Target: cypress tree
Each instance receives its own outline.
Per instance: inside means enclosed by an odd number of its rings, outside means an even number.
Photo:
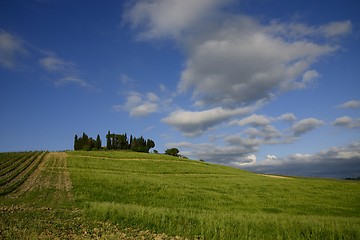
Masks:
[[[96,142],[96,149],[99,150],[101,149],[101,144],[102,146],[101,140],[99,135],[97,135]]]
[[[111,148],[111,140],[110,131],[109,129],[107,136],[106,134],[107,141],[107,145],[106,146],[109,151]]]
[[[75,135],[74,144],[74,150],[79,150],[78,147],[78,137],[79,136]]]

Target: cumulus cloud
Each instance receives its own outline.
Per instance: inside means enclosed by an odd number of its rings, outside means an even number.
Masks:
[[[292,122],[296,121],[296,116],[292,113],[287,113],[283,114],[276,118],[279,120],[288,122]]]
[[[237,125],[241,126],[250,125],[255,127],[260,126],[264,126],[268,125],[272,122],[279,121],[289,122],[293,122],[296,120],[296,116],[292,113],[286,113],[276,117],[271,117],[263,115],[253,114],[240,120],[235,120],[230,122],[231,125]]]
[[[270,124],[270,123],[272,120],[272,119],[266,116],[262,115],[253,114],[240,120],[235,122],[234,120],[231,124],[235,124],[242,126],[247,125],[260,126],[264,126]]]
[[[162,120],[163,122],[172,126],[183,133],[186,136],[191,137],[198,136],[205,132],[205,131],[218,124],[228,120],[233,117],[236,116],[248,114],[250,112],[254,109],[250,107],[237,108],[233,109],[227,109],[218,107],[212,109],[201,111],[192,111],[178,110],[173,112],[167,117]]]
[[[360,128],[360,118],[356,119],[350,118],[352,117],[344,116],[336,119],[332,124],[336,126],[344,127],[349,128]]]
[[[297,137],[306,133],[312,130],[325,124],[325,122],[321,120],[319,120],[315,118],[308,118],[299,121],[292,126],[291,130],[292,130],[295,137]]]
[[[348,101],[344,103],[337,106],[337,108],[344,109],[353,109],[360,108],[360,101],[358,100],[352,100]]]
[[[303,88],[307,86],[309,83],[315,79],[320,77],[319,73],[315,70],[310,70],[306,71],[303,75],[302,79],[303,79],[301,84],[304,84],[301,86],[299,86],[299,88]]]
[[[253,114],[242,119],[238,120],[234,120],[230,122],[230,125],[236,125],[243,126],[250,125],[254,127],[262,127],[269,126],[270,123],[278,121],[290,122],[290,123],[295,121],[296,119],[295,115],[292,113],[285,113],[277,117],[271,117],[263,115]]]
[[[322,177],[338,178],[355,177],[360,177],[360,142],[355,142],[355,143],[342,147],[333,147],[315,154],[296,154],[283,158],[272,157],[252,165],[241,166],[241,168],[251,171],[270,174],[291,175],[301,176]]]
[[[259,128],[249,128],[245,129],[243,133],[247,135],[250,139],[258,139],[262,140],[258,143],[261,144],[273,144],[286,143],[290,142],[290,138],[278,130],[273,126],[269,125],[264,125],[266,126],[262,126]]]
[[[273,95],[286,91],[305,88],[321,75],[311,66],[321,58],[333,53],[339,49],[329,38],[344,36],[351,31],[352,26],[351,21],[345,21],[333,22],[318,26],[310,26],[299,23],[284,23],[277,21],[272,21],[266,24],[261,23],[252,17],[221,12],[221,7],[229,5],[234,1],[201,0],[197,1],[185,0],[150,0],[130,5],[125,15],[125,20],[137,29],[140,37],[150,40],[170,37],[183,46],[186,52],[187,60],[178,85],[178,91],[182,93],[191,91],[197,106],[226,107],[235,107],[261,99],[270,99]]]
[[[195,144],[187,142],[181,142],[179,143],[171,143],[167,144],[167,147],[175,147],[190,150],[187,152],[199,159],[203,159],[210,162],[222,164],[230,164],[240,166],[238,165],[254,162],[256,161],[256,157],[251,157],[253,152],[257,151],[257,145],[249,146],[220,146],[213,144],[205,143],[199,144]],[[181,152],[187,154],[186,150]]]
[[[268,144],[288,144],[293,142],[300,136],[312,130],[325,124],[323,121],[313,118],[304,119],[299,121],[292,124],[292,126],[284,130],[279,130],[271,124],[272,122],[283,121],[291,123],[295,121],[296,117],[291,113],[281,114],[279,117],[270,117],[262,115],[258,115],[254,114],[248,117],[235,121],[231,121],[232,125],[236,124],[242,126],[250,125],[251,127],[247,128],[237,135],[232,135],[224,139],[232,145],[239,145],[244,144],[244,140],[248,139],[257,144],[258,146]]]
[[[159,111],[160,103],[160,98],[154,93],[150,92],[145,95],[142,94],[137,92],[130,92],[127,97],[126,99],[126,103],[122,105],[113,105],[112,107],[114,111],[128,111],[130,116],[135,117],[143,117],[148,115]]]
[[[256,155],[261,146],[267,145],[284,144],[290,144],[297,140],[299,136],[325,124],[323,121],[313,118],[304,119],[294,122],[297,118],[291,113],[287,113],[276,117],[271,117],[260,115],[252,115],[243,119],[244,126],[250,125],[251,126],[237,133],[231,135],[218,137],[222,139],[224,146],[217,144],[207,143],[195,144],[187,142],[177,143],[172,143],[170,146],[185,149],[184,155],[188,155],[211,162],[229,165],[237,167],[242,166],[252,167],[254,164],[258,167],[262,167],[265,163],[273,167],[282,164],[282,159],[270,154],[264,160],[257,163]],[[295,122],[289,128],[280,130],[269,124],[277,121],[286,121],[289,123]],[[296,154],[288,157],[288,159],[307,159],[310,155],[305,154]],[[190,136],[193,130],[201,132],[206,130],[202,129],[198,130],[196,127],[191,126],[186,130]],[[190,115],[189,119],[194,119],[194,126],[199,126],[195,123],[200,120]],[[221,119],[214,118],[215,123],[211,123],[211,126],[215,125],[217,120],[222,121]],[[213,119],[210,115],[203,118],[206,119]],[[222,114],[215,114],[212,116],[219,116]],[[184,129],[178,129],[184,131]]]
[[[156,39],[166,37],[177,37],[186,30],[207,15],[211,14],[217,7],[225,4],[228,0],[224,1],[208,0],[199,0],[195,1],[191,0],[151,0],[149,1],[135,2],[134,4],[129,6],[124,16],[124,21],[130,23],[133,28],[140,29],[139,37],[145,39]]]
[[[347,20],[347,21],[336,22],[332,22],[325,25],[319,28],[324,32],[324,33],[326,36],[331,37],[335,37],[345,35],[351,32],[352,26],[352,25],[351,21]]]
[[[231,106],[241,103],[246,103],[256,100],[270,98],[273,93],[304,88],[315,78],[319,76],[315,70],[309,70],[312,64],[318,59],[336,51],[337,47],[325,44],[321,45],[305,39],[290,41],[275,34],[267,26],[263,26],[253,19],[243,16],[234,19],[231,23],[227,22],[218,28],[213,30],[212,34],[202,41],[195,40],[190,47],[190,53],[178,87],[180,92],[192,90],[194,98],[200,98],[203,104]]]
[[[8,32],[4,30],[0,29],[0,64],[3,68],[12,69],[16,68],[18,64],[18,58],[19,58],[28,54],[28,52],[25,48],[25,42],[20,38],[15,35]]]

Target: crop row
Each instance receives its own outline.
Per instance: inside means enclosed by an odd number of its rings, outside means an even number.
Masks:
[[[22,163],[16,164],[17,167],[8,172],[4,175],[0,177],[0,196],[5,195],[11,192],[21,185],[30,175],[30,174],[34,172],[41,162],[46,153],[44,152],[36,152],[24,160],[22,159],[24,158],[19,159],[23,161]]]
[[[35,152],[7,152],[5,153],[0,153],[0,169],[4,169],[19,159],[25,156],[29,156]]]
[[[2,176],[0,178],[0,186],[2,186],[9,182],[13,179],[23,171],[29,167],[32,163],[41,153],[42,152],[36,152],[36,153],[27,158],[23,159],[21,159],[14,164],[15,167],[12,167],[8,170],[11,170],[7,172]]]
[[[37,152],[29,152],[27,153],[22,153],[24,154],[19,153],[18,156],[14,156],[11,160],[9,160],[0,167],[0,178],[3,178],[3,176],[10,173],[15,169],[25,162],[31,157],[39,153]]]
[[[0,155],[0,166],[5,162],[12,158],[14,156],[18,156],[26,152],[1,152]]]

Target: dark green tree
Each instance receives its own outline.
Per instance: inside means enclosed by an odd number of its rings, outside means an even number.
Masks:
[[[98,150],[102,149],[101,148],[102,143],[99,135],[97,135],[96,142],[96,149]]]
[[[165,154],[174,156],[178,156],[179,150],[176,148],[169,148],[171,149],[166,149],[165,152]]]
[[[107,142],[106,147],[109,151],[110,150],[112,145],[111,142],[111,137],[110,130],[109,130],[107,135],[106,136]]]
[[[150,149],[155,147],[155,142],[150,139],[147,139],[146,145],[147,149],[148,153]]]
[[[75,135],[74,144],[74,150],[79,150],[78,145],[78,137],[79,136]]]

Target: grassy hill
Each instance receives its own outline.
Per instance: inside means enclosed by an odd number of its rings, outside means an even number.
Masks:
[[[198,239],[360,239],[360,182],[334,180],[268,176],[251,173],[229,167],[163,155],[128,152],[109,151],[87,152],[77,151],[64,153],[48,153],[38,168],[21,187],[12,193],[0,198],[2,215],[0,225],[0,236],[9,239],[32,235],[36,238],[47,237],[89,238],[94,237],[109,239],[179,239],[183,238]],[[181,236],[176,238],[166,236]]]
[[[71,176],[75,198],[88,214],[102,220],[109,220],[125,227],[130,226],[175,235],[208,239],[274,239],[278,238],[293,239],[337,239],[341,238],[354,239],[360,237],[360,183],[323,179],[277,178],[255,174],[228,167],[161,155],[142,154],[129,152],[70,152],[68,156],[68,164]]]

